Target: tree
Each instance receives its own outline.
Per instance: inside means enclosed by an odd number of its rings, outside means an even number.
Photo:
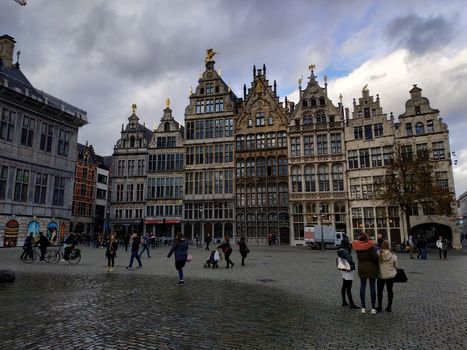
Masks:
[[[439,186],[435,184],[433,175],[434,161],[429,159],[429,151],[426,149],[413,155],[411,145],[395,145],[394,156],[386,171],[385,182],[385,189],[381,198],[390,204],[399,206],[404,214],[407,226],[407,232],[410,233],[410,216],[413,208],[421,203],[431,215],[451,215],[451,210],[452,196],[448,189]]]

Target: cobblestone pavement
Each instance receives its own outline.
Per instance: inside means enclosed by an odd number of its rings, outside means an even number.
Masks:
[[[340,294],[341,277],[335,266],[336,251],[319,252],[300,247],[252,247],[246,266],[241,267],[239,254],[235,251],[232,257],[236,267],[226,270],[222,261],[220,269],[204,269],[203,265],[208,255],[204,249],[189,247],[194,260],[185,269],[185,286],[175,286],[177,279],[172,260],[164,261],[168,248],[155,248],[150,259],[143,257],[143,270],[125,270],[130,254],[119,249],[115,271],[108,273],[104,271],[106,262],[103,249],[83,248],[83,259],[79,265],[25,264],[19,261],[20,249],[0,249],[0,268],[13,268],[18,276],[14,284],[0,284],[0,349],[7,349],[301,349],[467,349],[467,309],[466,304],[467,258],[465,254],[450,252],[447,260],[440,260],[433,251],[426,261],[410,260],[406,254],[398,254],[401,267],[405,268],[410,282],[396,285],[393,312],[374,315],[341,307]],[[358,300],[358,280],[353,285],[354,300]]]

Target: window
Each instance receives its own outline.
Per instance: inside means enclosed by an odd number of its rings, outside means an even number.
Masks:
[[[415,127],[416,133],[416,135],[419,135],[424,134],[424,124],[420,122],[419,122],[415,124],[417,125]]]
[[[125,161],[126,160],[118,160],[117,171],[117,176],[122,176],[124,175]]]
[[[247,139],[246,149],[249,150],[254,150],[255,148],[255,136],[254,134],[250,134],[248,135],[246,141]]]
[[[256,176],[261,177],[266,176],[266,159],[262,157],[260,157],[256,159]]]
[[[344,191],[344,178],[343,169],[342,165],[338,164],[334,164],[332,167],[332,173],[333,191]]]
[[[236,149],[240,151],[245,149],[245,139],[244,135],[239,135],[237,136],[236,137]]]
[[[373,139],[372,129],[372,125],[365,125],[365,140],[369,140]]]
[[[245,174],[245,164],[243,159],[237,159],[236,170],[236,176],[239,177],[243,177]]]
[[[393,150],[392,146],[384,146],[383,149],[383,157],[384,165],[386,166],[392,164],[394,159],[393,158]]]
[[[285,158],[279,158],[278,161],[278,176],[287,176],[287,159]]]
[[[327,165],[319,165],[318,170],[318,175],[319,191],[321,192],[330,190],[328,167]]]
[[[342,153],[341,134],[331,134],[331,153],[333,154],[337,154]]]
[[[268,149],[275,148],[276,146],[276,133],[272,132],[271,133],[267,133],[266,138],[267,145],[266,145]]]
[[[206,87],[205,90],[206,94],[212,94],[214,91],[214,84],[212,83],[206,83]]]
[[[356,150],[351,150],[353,151],[348,151],[348,163],[349,169],[356,169],[359,167],[358,160],[358,151]]]
[[[308,125],[312,124],[313,120],[311,115],[309,116],[304,116],[303,119],[303,125]]]
[[[216,98],[215,101],[215,110],[216,112],[220,112],[224,111],[224,102],[223,98]]]
[[[6,198],[6,192],[8,181],[8,166],[0,166],[0,199],[2,199]]]
[[[328,148],[327,139],[327,135],[325,134],[321,134],[323,135],[317,135],[317,154],[319,155],[328,154]]]
[[[197,114],[202,113],[204,113],[205,109],[204,111],[204,100],[199,100],[197,101],[196,102],[196,112]]]
[[[140,175],[140,176],[145,174],[145,160],[143,159],[138,159],[138,167],[137,174]]]
[[[376,224],[377,228],[383,228],[387,227],[387,219],[386,208],[384,207],[377,207],[375,208],[376,212]]]
[[[381,123],[379,123],[374,125],[374,133],[375,137],[379,137],[383,136],[383,124]]]
[[[361,197],[361,191],[360,182],[360,178],[356,177],[358,178],[351,178],[349,179],[350,193],[350,198],[353,199],[360,199]]]
[[[364,109],[364,113],[363,113],[365,118],[370,118],[371,114],[370,113],[370,108],[366,107]]]
[[[381,148],[377,147],[378,148],[371,148],[371,153],[372,167],[381,167],[382,165],[382,159]]]
[[[54,181],[53,199],[53,203],[51,204],[58,206],[63,206],[64,202],[65,181],[65,177],[55,176]]]
[[[401,148],[401,155],[403,160],[412,160],[412,146],[410,145],[403,145]]]
[[[316,176],[314,168],[314,166],[309,166],[308,164],[305,168],[305,192],[316,192]]]
[[[135,171],[134,173],[135,167],[135,160],[128,160],[128,175],[131,176],[135,175]]]
[[[267,176],[276,176],[277,172],[276,165],[276,158],[272,157],[269,157],[267,160]]]
[[[304,136],[303,140],[304,144],[304,155],[314,155],[314,137],[312,136]]]
[[[249,128],[253,127],[253,122],[251,116],[249,119],[248,117],[247,123],[247,127]]]
[[[140,202],[143,201],[144,185],[145,184],[137,184],[136,191],[136,201]]]
[[[435,180],[436,186],[440,187],[441,188],[447,189],[449,188],[448,179],[448,173],[444,171],[442,172],[435,172]]]
[[[224,193],[233,193],[233,171],[231,170],[225,170],[224,172],[225,186]]]
[[[301,155],[300,142],[300,137],[293,137],[289,140],[291,140],[291,156],[299,156]]]
[[[363,138],[363,134],[362,127],[360,126],[358,127],[354,127],[354,138],[357,139],[361,139]]]
[[[46,196],[47,184],[48,174],[36,173],[35,186],[34,203],[39,204],[45,204],[46,200]]]
[[[45,123],[42,123],[41,128],[41,130],[40,149],[47,152],[51,152],[52,148],[53,136],[53,126],[49,124]]]
[[[302,192],[302,176],[301,171],[299,167],[294,166],[291,170],[292,174],[291,175],[292,188],[292,192]]]
[[[59,132],[59,136],[58,149],[57,151],[58,155],[64,156],[67,157],[69,152],[69,141],[70,135],[69,137],[69,132],[64,130],[65,129],[60,129]]]
[[[2,114],[2,116],[0,124],[0,139],[7,141],[12,141],[13,138],[14,126],[16,122],[16,112],[8,109],[4,108]]]
[[[81,185],[80,194],[82,196],[86,196],[86,185],[84,184]]]
[[[324,97],[321,97],[319,100],[320,107],[321,106],[325,106],[325,101]]]
[[[421,110],[420,106],[415,106],[415,113],[416,115],[420,115],[421,114]]]
[[[417,144],[416,147],[417,157],[424,160],[428,160],[428,144],[426,143],[422,143],[424,144]]]
[[[326,122],[326,115],[324,111],[318,111],[316,114],[316,124],[325,124]],[[324,102],[324,99],[323,100]]]
[[[248,158],[246,164],[246,176],[249,177],[254,177],[255,175],[255,162],[254,158]]]
[[[28,147],[32,147],[33,146],[34,136],[35,123],[35,119],[24,115],[23,120],[22,130],[21,137],[21,145],[24,145]]]
[[[370,160],[369,149],[362,149],[360,150],[359,151],[360,163],[360,167],[362,168],[366,168],[370,167]]]
[[[186,125],[186,138],[187,140],[191,140],[194,139],[194,123],[192,122],[187,122]]]
[[[133,200],[133,184],[127,184],[126,189],[126,201],[128,202],[132,202]]]
[[[116,187],[116,201],[119,202],[123,202],[123,184],[118,184]]]
[[[363,228],[362,212],[362,208],[352,208],[352,225],[354,229],[359,229]],[[356,231],[358,230],[354,230],[354,232]],[[354,237],[355,239],[358,237]]]
[[[439,142],[434,142],[432,143],[433,155],[433,159],[436,160],[445,160],[444,145],[443,141],[437,141]]]
[[[233,127],[234,123],[233,119],[225,119],[224,122],[225,126],[224,135],[226,137],[230,137],[234,135],[234,132]]]
[[[434,125],[433,120],[428,120],[427,123],[427,132],[429,133],[433,133],[434,131]]]
[[[256,126],[264,126],[265,124],[265,116],[263,112],[260,112],[256,114]]]
[[[265,149],[266,144],[265,143],[265,134],[263,133],[261,133],[256,135],[257,142],[256,145],[256,149]]]
[[[285,130],[277,133],[277,147],[281,148],[283,147],[287,147],[286,134]]]
[[[413,136],[412,128],[412,124],[410,123],[406,123],[406,135],[409,136]]]
[[[273,118],[274,117],[270,116],[268,118],[268,125],[271,125],[269,126],[273,125]]]
[[[28,189],[29,175],[29,171],[20,169],[16,169],[15,187],[14,200],[20,202],[25,202],[27,201]]]

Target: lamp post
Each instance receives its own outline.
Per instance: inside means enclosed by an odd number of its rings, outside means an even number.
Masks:
[[[321,232],[321,250],[324,251],[325,249],[324,241],[323,226],[323,221],[322,217],[323,205],[321,202],[319,205],[320,226]]]

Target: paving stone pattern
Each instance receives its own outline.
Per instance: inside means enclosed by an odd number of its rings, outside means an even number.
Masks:
[[[466,349],[467,312],[465,287],[467,283],[467,255],[451,252],[446,261],[440,261],[434,251],[426,261],[410,260],[406,254],[399,254],[400,265],[405,268],[410,282],[395,285],[395,298],[392,313],[366,314],[340,306],[340,274],[335,267],[335,251],[320,252],[298,247],[252,247],[246,267],[239,266],[239,255],[236,251],[232,257],[236,267],[226,270],[222,261],[219,269],[203,269],[208,252],[192,247],[190,251],[194,258],[185,270],[186,285],[178,287],[173,261],[164,261],[168,248],[158,248],[151,251],[151,260],[143,256],[143,269],[128,271],[124,268],[129,261],[129,252],[119,249],[115,271],[108,273],[104,271],[106,262],[103,249],[83,248],[83,259],[79,265],[37,263],[29,265],[19,262],[20,249],[0,249],[0,268],[12,268],[18,274],[14,284],[0,284],[0,349]],[[354,299],[358,301],[358,279],[353,286]]]

